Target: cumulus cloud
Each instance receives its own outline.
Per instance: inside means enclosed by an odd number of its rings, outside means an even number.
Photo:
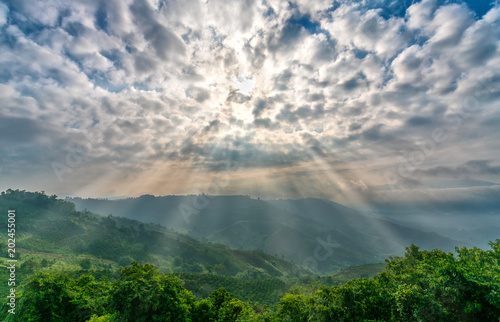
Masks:
[[[152,1],[148,0],[65,2],[47,0],[35,2],[17,1],[8,5],[0,4],[0,113],[2,152],[2,189],[10,188],[13,173],[29,185],[29,178],[44,173],[42,181],[59,193],[76,193],[98,184],[103,195],[122,187],[121,194],[164,193],[186,193],[222,170],[226,162],[239,161],[242,169],[229,188],[252,194],[251,186],[256,183],[255,170],[273,187],[283,187],[297,175],[294,193],[349,199],[349,194],[359,193],[386,184],[385,171],[397,175],[400,162],[413,162],[419,150],[425,155],[412,164],[412,176],[400,179],[402,189],[420,187],[421,179],[428,176],[451,176],[460,172],[479,177],[489,175],[492,181],[500,181],[500,174],[496,171],[498,155],[498,102],[500,95],[500,7],[493,5],[476,12],[472,3],[423,0],[415,3],[408,1],[257,1]],[[86,148],[78,153],[80,162],[68,162],[78,143]],[[62,182],[53,170],[53,163],[65,165]],[[164,186],[165,178],[183,175],[184,180]],[[243,161],[244,151],[252,150],[255,158]],[[434,139],[435,130],[442,134],[443,140]],[[244,81],[253,84],[244,90],[240,83]]]

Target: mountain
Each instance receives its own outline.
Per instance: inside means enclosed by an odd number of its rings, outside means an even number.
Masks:
[[[8,209],[16,211],[16,248],[20,254],[48,254],[55,258],[70,258],[83,255],[97,261],[106,259],[108,263],[121,266],[128,265],[133,261],[153,263],[163,271],[208,273],[245,278],[267,278],[285,276],[298,276],[308,272],[286,260],[272,256],[258,250],[246,250],[234,249],[224,245],[204,242],[192,237],[170,231],[158,225],[145,224],[134,220],[112,216],[103,217],[87,211],[77,211],[73,203],[40,193],[15,190],[8,190],[0,195],[0,213],[7,213]],[[4,220],[2,236],[6,239],[7,220]]]
[[[432,232],[424,232],[381,219],[367,216],[347,207],[330,201],[319,199],[277,200],[264,201],[242,196],[172,196],[156,197],[147,195],[142,197],[119,200],[107,200],[72,198],[78,209],[130,218],[146,222],[158,223],[176,231],[186,233],[195,237],[241,249],[258,249],[311,268],[321,273],[328,272],[353,265],[381,262],[389,256],[402,254],[406,245],[415,244],[425,249],[440,248],[451,251],[456,242]]]
[[[398,225],[409,226],[427,232],[433,231],[441,235],[457,241],[456,246],[478,247],[486,249],[489,247],[489,241],[499,238],[500,224],[500,211],[474,211],[466,208],[432,209],[423,207],[419,209],[415,207],[401,215],[400,211],[388,211],[384,210],[374,211],[372,215],[392,222]]]

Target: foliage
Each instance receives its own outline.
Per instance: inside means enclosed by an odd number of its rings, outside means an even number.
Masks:
[[[79,262],[81,263],[79,263],[82,269],[86,270],[90,269],[92,265],[91,261],[87,258],[84,259]]]
[[[182,273],[178,275],[182,280],[185,288],[193,292],[193,294],[199,298],[203,298],[209,296],[211,292],[220,287],[235,295],[240,300],[256,302],[271,306],[278,302],[281,294],[285,292],[289,289],[290,285],[281,279],[275,278],[253,279],[244,279],[232,277],[222,276],[214,274],[204,274]]]
[[[86,321],[93,314],[104,313],[103,308],[106,302],[109,286],[106,282],[99,282],[91,275],[83,275],[77,278],[70,273],[60,272],[43,272],[33,276],[24,288],[20,304],[15,317],[15,321]]]
[[[124,321],[330,321],[493,321],[500,318],[500,240],[491,243],[492,250],[457,248],[456,254],[443,252],[439,250],[423,251],[413,245],[407,248],[405,256],[387,259],[386,269],[373,278],[354,279],[343,285],[330,287],[318,284],[312,284],[294,287],[282,295],[276,310],[243,301],[222,288],[216,289],[206,297],[197,300],[191,292],[185,289],[178,277],[161,273],[152,265],[134,263],[130,266],[120,269],[120,275],[113,284],[106,278],[96,279],[92,274],[100,276],[95,270],[69,272],[45,271],[33,275],[23,289],[16,321]]]
[[[96,315],[93,315],[90,320],[87,321],[89,322],[112,322],[116,321],[116,316],[111,314],[107,314],[105,315],[100,316]]]
[[[135,321],[139,322],[143,321],[147,322],[152,321],[190,321],[190,311],[195,301],[195,297],[188,291],[183,288],[176,277],[169,275],[160,274],[153,265],[147,264],[140,264],[133,262],[131,266],[120,269],[121,274],[119,279],[115,284],[111,295],[110,308],[112,311],[117,312],[120,321]]]
[[[295,273],[300,268],[285,260],[279,259],[259,251],[235,250],[223,245],[202,242],[192,237],[175,233],[156,225],[140,223],[138,221],[111,216],[103,217],[86,211],[76,211],[73,203],[58,199],[54,196],[48,196],[41,192],[29,192],[10,189],[0,195],[0,213],[7,213],[7,209],[15,209],[17,222],[23,222],[22,228],[17,231],[17,248],[27,250],[31,252],[60,254],[64,255],[71,254],[85,255],[86,259],[82,259],[78,266],[88,270],[95,264],[87,259],[96,258],[105,259],[121,266],[127,266],[133,261],[154,263],[168,271],[202,273],[210,270],[220,275],[233,276],[245,274],[254,278],[277,276],[287,276]],[[42,263],[29,262],[25,264],[26,273],[30,274],[38,269]],[[0,224],[4,229],[0,230],[0,235],[7,233],[6,220]]]
[[[15,206],[18,219],[23,222],[23,232],[16,235],[16,244],[22,251],[23,256],[16,255],[21,268],[16,276],[18,305],[15,316],[7,314],[7,306],[4,302],[0,319],[10,321],[267,321],[495,321],[500,318],[500,239],[490,243],[492,249],[456,248],[454,253],[439,250],[425,251],[413,245],[407,248],[404,256],[386,259],[385,270],[373,276],[380,269],[380,265],[366,265],[331,273],[326,276],[292,277],[294,268],[292,264],[259,251],[236,250],[225,246],[199,242],[195,239],[151,229],[151,226],[132,223],[110,216],[102,218],[86,212],[75,211],[74,205],[44,194],[10,190],[0,195],[0,210]],[[118,263],[102,260],[97,257],[119,260],[126,266],[134,257],[169,265],[173,263],[174,268],[198,273],[181,273],[179,277],[160,273],[154,265],[134,263],[117,271]],[[287,291],[294,280],[302,284]],[[0,275],[5,280],[9,271],[2,269]],[[2,293],[7,292],[6,283],[0,286]],[[0,258],[0,265],[5,266],[6,262]],[[224,276],[205,272],[234,275]],[[365,276],[373,278],[350,279]],[[58,229],[50,230],[51,224]],[[308,280],[314,283],[304,285]]]
[[[386,270],[371,279],[356,279],[337,287],[322,287],[310,294],[303,291],[294,291],[285,295],[281,298],[277,314],[282,321],[315,321],[319,320],[344,321],[357,321],[366,320],[389,321],[491,321],[500,318],[500,239],[490,244],[493,249],[485,251],[477,248],[456,248],[457,256],[439,250],[421,251],[414,245],[408,247],[404,257],[387,260]]]

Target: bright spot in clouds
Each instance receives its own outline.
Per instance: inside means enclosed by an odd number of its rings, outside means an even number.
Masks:
[[[238,88],[241,93],[245,95],[247,95],[251,93],[255,85],[255,80],[248,76],[244,76],[244,77],[238,79],[235,83],[236,88]]]

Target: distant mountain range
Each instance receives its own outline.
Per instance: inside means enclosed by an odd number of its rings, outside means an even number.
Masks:
[[[322,199],[275,200],[264,201],[243,196],[169,196],[159,197],[145,195],[140,197],[115,200],[69,198],[79,210],[85,210],[104,215],[111,214],[150,223],[154,223],[205,240],[243,249],[259,249],[276,256],[310,267],[318,272],[323,273],[353,265],[381,262],[390,255],[402,255],[405,247],[414,244],[426,249],[440,248],[446,250],[452,250],[457,242],[432,232],[425,232],[407,227],[382,219],[368,216],[342,205]]]

